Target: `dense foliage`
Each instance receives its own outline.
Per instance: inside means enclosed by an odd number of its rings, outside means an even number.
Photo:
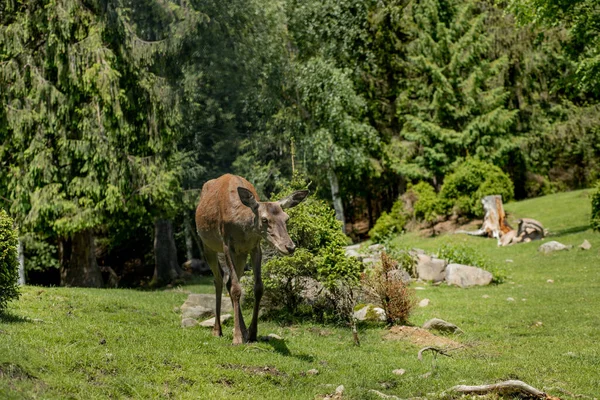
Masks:
[[[292,256],[282,256],[274,254],[264,264],[262,268],[264,291],[264,304],[273,309],[283,309],[290,314],[307,314],[322,318],[327,314],[332,314],[341,306],[336,302],[344,299],[335,294],[358,285],[362,264],[355,258],[346,256],[343,248],[349,241],[343,233],[331,207],[326,203],[311,196],[299,205],[286,211],[290,217],[287,225],[290,236],[298,248]],[[290,193],[292,188],[288,188],[274,198],[280,198]],[[306,303],[307,291],[311,292],[312,304]],[[301,186],[299,179],[295,179],[291,186],[297,188]]]
[[[4,311],[7,305],[8,301],[16,299],[19,297],[18,283],[17,234],[14,230],[13,225],[13,221],[4,210],[0,209],[0,314]]]
[[[226,172],[240,173],[254,183],[261,196],[279,190],[299,170],[313,182],[317,197],[333,205],[338,220],[368,226],[356,235],[366,235],[383,212],[388,212],[372,235],[400,230],[401,220],[390,220],[395,202],[415,182],[421,198],[415,205],[415,219],[431,222],[455,209],[467,215],[478,215],[481,195],[502,193],[504,201],[590,186],[600,177],[599,13],[595,0],[511,0],[503,3],[484,0],[353,0],[341,2],[333,0],[138,1],[10,0],[0,3],[0,197],[24,237],[27,268],[59,267],[68,272],[86,257],[66,257],[75,243],[85,243],[89,253],[96,241],[99,262],[124,276],[128,265],[154,263],[153,230],[166,226],[178,247],[179,261],[201,254],[193,238],[193,209],[203,182]],[[495,177],[456,176],[461,163],[477,159]]]
[[[378,219],[373,228],[369,231],[369,235],[374,242],[382,242],[387,237],[401,233],[406,222],[406,217],[404,211],[403,203],[401,200],[397,200],[393,205],[391,210],[389,213],[384,211]]]
[[[446,178],[440,193],[440,197],[444,207],[460,215],[479,216],[483,216],[484,212],[481,202],[482,198],[488,195],[501,195],[504,202],[507,202],[513,199],[514,186],[509,177],[497,166],[471,158],[463,162],[450,174]]]
[[[591,225],[594,230],[600,231],[600,181],[597,185],[595,190],[592,195],[592,204],[591,221]]]

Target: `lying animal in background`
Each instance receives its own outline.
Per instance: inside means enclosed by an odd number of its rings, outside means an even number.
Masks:
[[[245,179],[239,176],[228,174],[204,183],[196,213],[196,227],[203,245],[204,256],[213,273],[216,292],[216,315],[213,335],[222,336],[220,316],[222,289],[225,284],[232,300],[234,312],[234,327],[233,344],[257,341],[257,323],[259,307],[263,291],[263,284],[261,278],[261,262],[262,254],[260,246],[261,237],[267,240],[282,254],[293,254],[295,246],[288,234],[286,224],[289,217],[284,210],[296,206],[308,196],[308,190],[296,191],[284,199],[274,202],[261,202],[255,188]],[[254,276],[254,291],[255,299],[251,323],[247,331],[241,312],[240,301],[242,291],[239,280],[243,275],[249,253],[251,257]],[[221,265],[218,260],[218,253],[224,253],[226,266]]]

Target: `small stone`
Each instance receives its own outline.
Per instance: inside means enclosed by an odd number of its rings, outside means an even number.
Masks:
[[[421,375],[421,377],[425,379],[429,378],[432,374],[431,370],[430,372],[424,373],[426,374]]]
[[[212,318],[208,319],[200,323],[200,326],[205,327],[214,327],[216,319],[216,316]],[[220,319],[221,323],[222,324],[231,318],[232,318],[232,314],[223,314],[225,315],[221,315]]]
[[[588,240],[584,240],[584,242],[578,247],[583,250],[588,250],[592,247]]]
[[[420,301],[418,305],[420,306],[418,307],[425,307],[429,305],[430,304],[430,300],[426,298]]]
[[[271,333],[267,335],[267,340],[283,340],[279,335],[272,333]]]
[[[532,327],[540,327],[544,324],[543,323],[542,321],[536,321],[533,325],[532,323]]]
[[[197,326],[198,325],[198,321],[196,319],[192,318],[183,318],[181,322],[181,326],[185,328]],[[213,323],[214,325],[214,322]]]
[[[486,294],[481,297],[485,299],[491,298],[490,297],[490,296]]]
[[[513,263],[514,261],[511,259],[506,259],[505,262],[509,263]]]
[[[553,279],[549,279],[548,278],[547,283],[554,283],[554,280]]]
[[[373,394],[383,399],[400,400],[400,398],[396,396],[392,395],[388,395],[373,389],[370,389],[368,392]]]
[[[416,287],[413,289],[418,290],[426,290],[426,288],[422,287]]]
[[[509,297],[505,300],[512,302],[513,301],[515,301],[515,299],[511,297]]]
[[[319,374],[319,371],[316,369],[311,369],[305,372],[309,375],[315,375]]]
[[[403,369],[396,369],[392,371],[393,374],[401,376],[401,375],[405,374],[406,371]]]
[[[520,299],[523,301],[524,301],[528,300],[525,298]]]
[[[343,394],[343,393],[345,389],[344,385],[340,385],[336,388],[335,393],[340,395]]]

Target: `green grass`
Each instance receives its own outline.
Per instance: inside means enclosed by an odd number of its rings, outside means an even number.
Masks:
[[[552,239],[576,246],[573,250],[546,255],[537,253],[538,242],[497,248],[495,240],[458,235],[447,235],[425,240],[411,233],[396,240],[403,245],[435,250],[444,244],[465,243],[503,268],[509,277],[505,284],[471,289],[424,285],[416,296],[432,300],[430,306],[415,311],[410,320],[417,326],[435,316],[456,324],[466,332],[457,339],[465,348],[453,352],[453,358],[439,357],[434,374],[427,378],[421,376],[431,370],[430,355],[423,364],[416,357],[419,347],[400,341],[383,341],[384,326],[360,326],[361,347],[354,347],[348,328],[310,323],[283,326],[267,321],[260,321],[258,334],[276,333],[284,338],[283,342],[232,346],[231,324],[224,329],[225,338],[213,338],[208,330],[200,328],[181,329],[179,315],[172,310],[183,303],[188,292],[212,292],[210,279],[203,279],[184,287],[166,291],[109,290],[25,287],[21,299],[11,304],[9,314],[0,321],[0,398],[89,399],[99,398],[256,399],[309,399],[334,391],[339,384],[345,385],[344,399],[375,399],[367,390],[374,389],[403,398],[438,393],[456,384],[481,384],[516,378],[565,399],[574,398],[562,391],[597,397],[600,390],[600,235],[589,230],[589,198],[584,190],[504,205],[510,219],[529,217],[540,220],[553,235]],[[576,248],[586,238],[593,245],[590,251],[582,251]],[[405,376],[392,375],[392,369],[405,368]],[[321,372],[317,375],[306,375],[306,371],[314,367]]]

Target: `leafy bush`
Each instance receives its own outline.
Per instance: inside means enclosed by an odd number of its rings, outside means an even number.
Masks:
[[[600,182],[598,182],[595,192],[592,195],[592,203],[591,224],[592,228],[596,231],[600,231]]]
[[[293,255],[289,256],[272,255],[263,265],[264,305],[273,310],[282,308],[288,313],[295,316],[310,314],[318,318],[323,318],[349,308],[341,303],[353,288],[358,286],[362,263],[356,259],[345,255],[344,247],[349,241],[342,231],[341,223],[335,219],[335,211],[326,203],[313,197],[308,197],[304,202],[286,212],[291,216],[287,224],[288,231],[297,248]],[[296,177],[288,189],[273,197],[280,198],[302,187]],[[246,292],[247,303],[252,303],[251,291],[248,286]],[[306,300],[307,292],[311,292],[312,303],[308,304]],[[349,316],[340,316],[346,319]]]
[[[493,263],[474,249],[465,245],[445,245],[437,250],[437,257],[446,260],[450,263],[454,263],[479,267],[492,273],[493,277],[492,282],[498,284],[504,282],[506,279],[506,272]]]
[[[389,256],[384,251],[381,255],[381,263],[371,270],[364,273],[362,279],[364,288],[377,298],[385,312],[388,324],[406,324],[410,315],[416,304],[415,291],[408,286],[401,278],[400,274],[403,270],[407,270],[406,266]]]
[[[7,305],[8,301],[17,299],[19,295],[18,284],[18,271],[17,248],[18,240],[17,235],[13,228],[13,221],[4,210],[0,210],[0,314],[4,311]]]
[[[481,203],[481,199],[488,195],[501,195],[504,202],[506,202],[514,198],[514,187],[513,183],[508,176],[498,166],[472,158],[468,158],[465,162],[459,165],[454,172],[446,177],[440,193],[440,197],[444,208],[448,213],[451,210],[461,215],[475,216],[482,217],[484,212]]]
[[[399,200],[393,204],[390,213],[384,212],[381,215],[377,220],[373,228],[369,231],[369,235],[374,242],[381,242],[391,235],[401,233],[406,221],[404,213],[403,201]]]
[[[422,181],[415,185],[409,186],[408,191],[414,193],[417,199],[413,205],[414,215],[415,218],[420,221],[433,222],[438,216],[440,214],[441,204],[437,194],[432,186],[426,182]]]

